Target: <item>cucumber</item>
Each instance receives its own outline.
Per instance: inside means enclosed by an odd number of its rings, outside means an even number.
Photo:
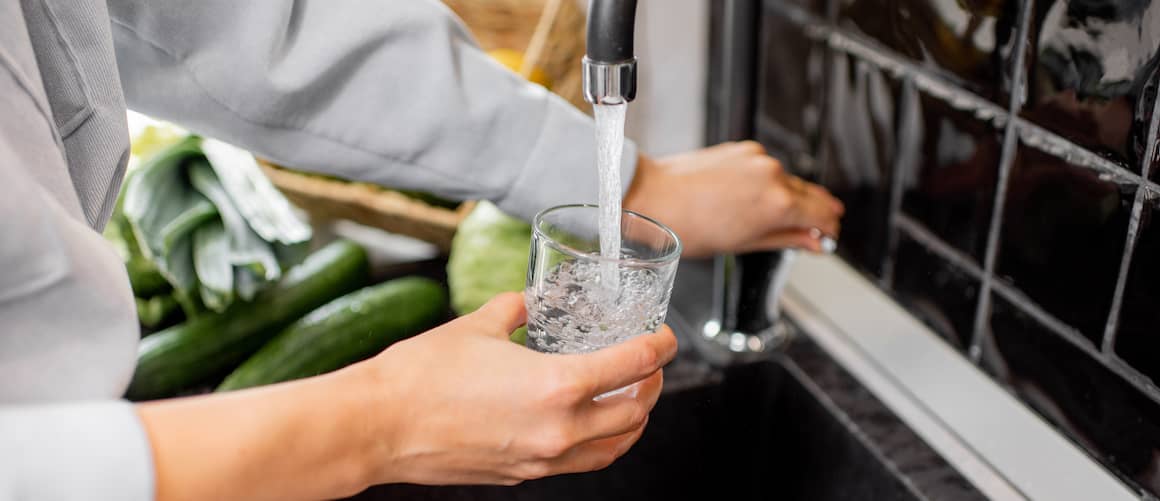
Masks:
[[[326,246],[292,269],[279,283],[265,290],[249,303],[237,302],[221,314],[205,314],[198,318],[162,331],[145,338],[139,344],[137,367],[126,395],[130,400],[143,400],[171,396],[182,390],[206,383],[234,368],[285,327],[304,315],[335,298],[365,285],[369,267],[365,250],[355,243],[340,240]]]
[[[365,288],[335,300],[315,310],[290,326],[227,377],[216,391],[228,391],[309,377],[333,371],[375,355],[395,342],[425,331],[443,319],[447,312],[447,296],[442,286],[426,278],[408,277]]]

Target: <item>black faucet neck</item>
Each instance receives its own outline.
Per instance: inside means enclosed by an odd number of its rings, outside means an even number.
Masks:
[[[587,57],[594,62],[605,63],[618,63],[634,59],[634,35],[637,0],[590,0],[587,27]]]

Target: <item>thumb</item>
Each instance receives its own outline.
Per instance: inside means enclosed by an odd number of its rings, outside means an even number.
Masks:
[[[462,318],[467,319],[474,324],[483,327],[487,335],[498,338],[506,338],[514,331],[526,323],[526,310],[522,293],[508,292],[496,296],[476,311]]]
[[[646,378],[659,370],[674,358],[678,349],[677,340],[669,327],[665,324],[655,333],[640,335],[618,344],[585,354],[568,355],[568,362],[581,381],[588,397],[593,397],[628,385]]]

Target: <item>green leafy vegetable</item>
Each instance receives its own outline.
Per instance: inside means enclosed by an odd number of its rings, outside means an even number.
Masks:
[[[267,242],[292,245],[304,242],[311,237],[311,229],[294,214],[292,206],[261,171],[257,162],[249,152],[220,141],[208,139],[203,142],[202,147],[223,188],[239,212],[259,236]]]
[[[216,312],[224,311],[232,302],[234,297],[234,274],[230,259],[230,241],[220,220],[215,220],[206,223],[196,229],[193,236],[194,267],[201,285],[200,289],[202,302],[210,309]]]
[[[255,272],[261,281],[275,281],[281,276],[281,269],[276,256],[269,243],[255,232],[235,206],[233,201],[207,162],[201,161],[193,163],[189,170],[189,175],[194,187],[212,201],[217,207],[230,241],[230,264],[248,268]]]
[[[527,223],[509,216],[490,203],[482,202],[461,223],[453,240],[447,268],[452,307],[460,315],[474,311],[499,293],[524,290],[531,238],[531,227]]]

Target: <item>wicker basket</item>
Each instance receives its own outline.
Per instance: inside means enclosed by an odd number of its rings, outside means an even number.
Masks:
[[[585,111],[588,106],[582,106],[580,61],[584,51],[585,15],[576,0],[444,0],[464,20],[485,50],[510,49],[525,52],[523,74],[528,75],[533,67],[542,69],[553,83],[553,90]],[[309,214],[315,223],[344,219],[431,242],[446,252],[459,224],[475,206],[474,202],[466,202],[453,209],[433,206],[397,192],[371,185],[307,175],[263,162],[263,169],[271,180],[290,200]]]
[[[431,205],[398,192],[365,183],[352,183],[341,180],[308,175],[261,162],[267,176],[291,202],[309,213],[315,224],[336,220],[347,220],[433,243],[442,250],[448,250],[453,236],[459,223],[474,208],[475,202],[466,202],[453,209]]]
[[[586,113],[590,108],[582,99],[582,71],[580,62],[585,50],[586,15],[578,0],[443,0],[446,4],[460,16],[472,31],[482,48],[486,50],[509,49],[525,52],[525,66],[542,68],[553,84],[551,89]]]

